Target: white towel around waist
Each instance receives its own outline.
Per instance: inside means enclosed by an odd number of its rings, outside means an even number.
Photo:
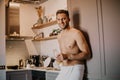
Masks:
[[[61,70],[58,76],[57,76],[56,80],[82,80],[83,79],[84,69],[84,65],[76,65],[72,66],[61,66]]]

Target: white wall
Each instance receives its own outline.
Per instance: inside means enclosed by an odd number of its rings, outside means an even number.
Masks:
[[[64,1],[58,0],[48,0],[48,1],[40,5],[43,6],[45,9],[45,16],[51,15],[55,15],[56,11],[59,9],[67,9],[67,0],[62,0]]]
[[[119,68],[120,66],[119,62],[120,54],[120,42],[119,44],[120,38],[116,35],[120,34],[120,13],[120,0],[68,0],[68,2],[69,10],[71,14],[72,24],[78,25],[81,30],[85,31],[88,35],[91,46],[92,52],[92,59],[88,61],[87,62],[87,80],[120,80],[120,72]]]
[[[26,60],[29,56],[27,48],[25,42],[21,40],[20,42],[20,40],[16,40],[12,41],[11,40],[7,40],[6,43],[6,55],[7,53],[6,58],[6,63],[7,67],[9,65],[19,65],[19,60],[21,59]],[[24,63],[25,63],[25,62],[24,61]]]
[[[34,35],[32,30],[31,27],[34,26],[32,25],[36,23],[38,18],[37,13],[34,7],[35,7],[35,5],[29,4],[20,4],[20,35],[23,36],[33,36]]]
[[[99,39],[98,26],[97,11],[96,4],[96,0],[73,0],[75,1],[71,0],[70,0],[68,5],[69,6],[69,10],[71,15],[70,14],[71,18],[71,21],[73,25],[75,25],[79,26],[76,28],[78,28],[86,33],[89,39],[90,45],[92,52],[92,59],[88,61],[87,62],[87,72],[89,73],[86,73],[88,78],[93,78],[98,79],[96,78],[101,78],[100,74],[101,76],[100,60],[99,44]],[[77,26],[73,26],[75,27]]]
[[[0,16],[1,14],[0,19],[0,65],[5,65],[5,9],[4,0],[0,0]],[[6,77],[5,70],[0,70],[0,80],[6,80]]]
[[[102,60],[104,64],[103,71],[104,69],[104,74],[102,74],[104,77],[103,76],[104,80],[120,80],[120,64],[119,60],[120,56],[120,35],[119,37],[120,31],[120,0],[101,0],[102,4],[102,13],[103,29],[102,33],[103,31],[103,39],[104,37],[103,42],[104,42],[103,46],[103,50],[104,48],[102,55],[106,55],[103,57],[102,56]]]

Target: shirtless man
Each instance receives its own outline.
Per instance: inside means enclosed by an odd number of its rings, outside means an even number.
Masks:
[[[55,79],[58,80],[81,80],[83,79],[84,69],[84,61],[90,58],[91,54],[90,56],[90,51],[87,43],[84,36],[83,36],[82,32],[81,32],[78,30],[74,28],[69,25],[70,17],[69,19],[69,14],[67,10],[59,10],[56,12],[56,16],[57,22],[59,26],[62,30],[60,34],[58,36],[58,40],[60,47],[61,53],[57,55],[56,60],[57,61],[60,63],[62,63],[61,70],[57,78]]]

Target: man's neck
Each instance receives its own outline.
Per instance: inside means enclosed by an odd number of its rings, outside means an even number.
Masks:
[[[69,31],[71,27],[70,26],[66,27],[66,28],[62,30],[64,32]]]

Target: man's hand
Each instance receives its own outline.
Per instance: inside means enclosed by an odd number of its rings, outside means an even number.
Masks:
[[[58,54],[56,58],[56,61],[61,62],[63,61],[63,55],[62,54]]]
[[[62,54],[58,54],[56,58],[56,59],[58,62],[62,62],[62,61],[67,59],[67,57],[68,59],[67,54],[66,54],[60,53]]]

